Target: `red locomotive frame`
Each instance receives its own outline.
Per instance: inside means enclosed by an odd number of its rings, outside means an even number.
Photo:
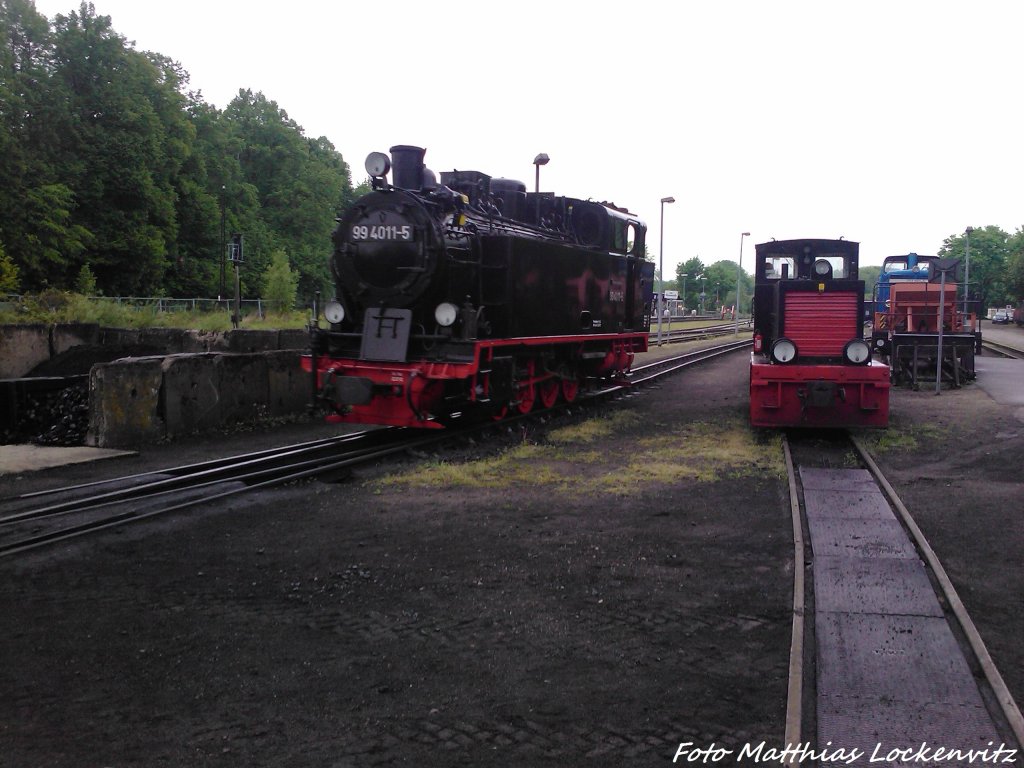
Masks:
[[[574,403],[585,382],[582,374],[603,378],[616,378],[628,371],[636,354],[647,351],[649,333],[483,340],[475,343],[473,357],[469,362],[440,361],[380,362],[339,358],[316,358],[321,388],[329,387],[333,379],[341,377],[366,381],[373,395],[367,402],[349,405],[346,411],[328,415],[328,421],[443,429],[446,420],[434,417],[444,399],[459,398],[469,407],[490,405],[491,415],[498,419],[511,411],[526,414],[536,407],[549,408],[560,402]],[[494,392],[491,374],[495,357],[512,357],[516,370],[514,392]],[[576,359],[581,366],[552,371],[540,361],[556,357],[563,359]],[[313,357],[303,356],[302,369],[311,373]]]

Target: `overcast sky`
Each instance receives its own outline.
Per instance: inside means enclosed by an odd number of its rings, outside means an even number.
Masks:
[[[534,183],[533,157],[543,151],[552,159],[541,171],[541,190],[627,206],[648,223],[648,252],[659,258],[660,199],[672,195],[677,202],[664,206],[665,277],[673,277],[676,263],[698,255],[707,264],[739,256],[740,232],[749,231],[743,261],[749,268],[752,242],[798,237],[843,237],[861,242],[862,264],[879,264],[886,254],[936,252],[945,237],[992,223],[1011,233],[1024,225],[1021,99],[1024,4],[1014,0],[829,2],[676,0],[463,2],[351,1],[93,0],[98,14],[112,16],[113,28],[142,50],[156,51],[181,62],[206,101],[223,108],[242,87],[264,92],[312,137],[327,136],[361,180],[366,153],[403,143],[427,147],[426,165],[437,172],[459,168]],[[35,0],[38,11],[50,18],[78,7],[72,0]]]

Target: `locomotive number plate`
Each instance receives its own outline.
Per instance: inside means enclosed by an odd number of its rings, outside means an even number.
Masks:
[[[390,241],[413,241],[413,229],[411,225],[372,225],[358,224],[351,227],[351,235],[353,240]]]

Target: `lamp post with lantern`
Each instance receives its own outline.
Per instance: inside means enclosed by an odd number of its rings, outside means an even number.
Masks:
[[[550,157],[545,153],[538,153],[533,162],[535,166],[535,189],[536,203],[537,225],[540,226],[541,206],[539,191],[539,175],[541,166],[548,164]]]

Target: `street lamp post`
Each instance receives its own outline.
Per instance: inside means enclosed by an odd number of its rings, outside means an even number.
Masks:
[[[537,221],[536,223],[539,227],[541,215],[540,216],[541,207],[539,191],[539,179],[540,167],[547,164],[551,158],[545,153],[538,153],[533,162],[535,166],[535,187],[536,205]]]
[[[964,307],[963,311],[965,318],[968,313],[969,272],[970,261],[969,238],[975,228],[968,226],[965,231],[965,262],[964,285]]]
[[[657,306],[658,316],[657,345],[662,345],[662,321],[664,302],[664,284],[665,282],[663,268],[664,214],[664,206],[667,202],[670,204],[676,202],[673,196],[661,198],[660,216],[659,247],[659,267],[660,281]]]
[[[700,292],[699,296],[700,302],[700,314],[703,315],[705,307],[705,299],[704,282],[706,278],[704,274],[698,274],[695,279],[701,281],[700,286]]]
[[[741,233],[741,240],[739,256],[739,260],[737,274],[736,295],[734,311],[734,335],[738,335],[739,321],[740,299],[742,268],[742,257],[744,238],[750,235],[748,231]]]

